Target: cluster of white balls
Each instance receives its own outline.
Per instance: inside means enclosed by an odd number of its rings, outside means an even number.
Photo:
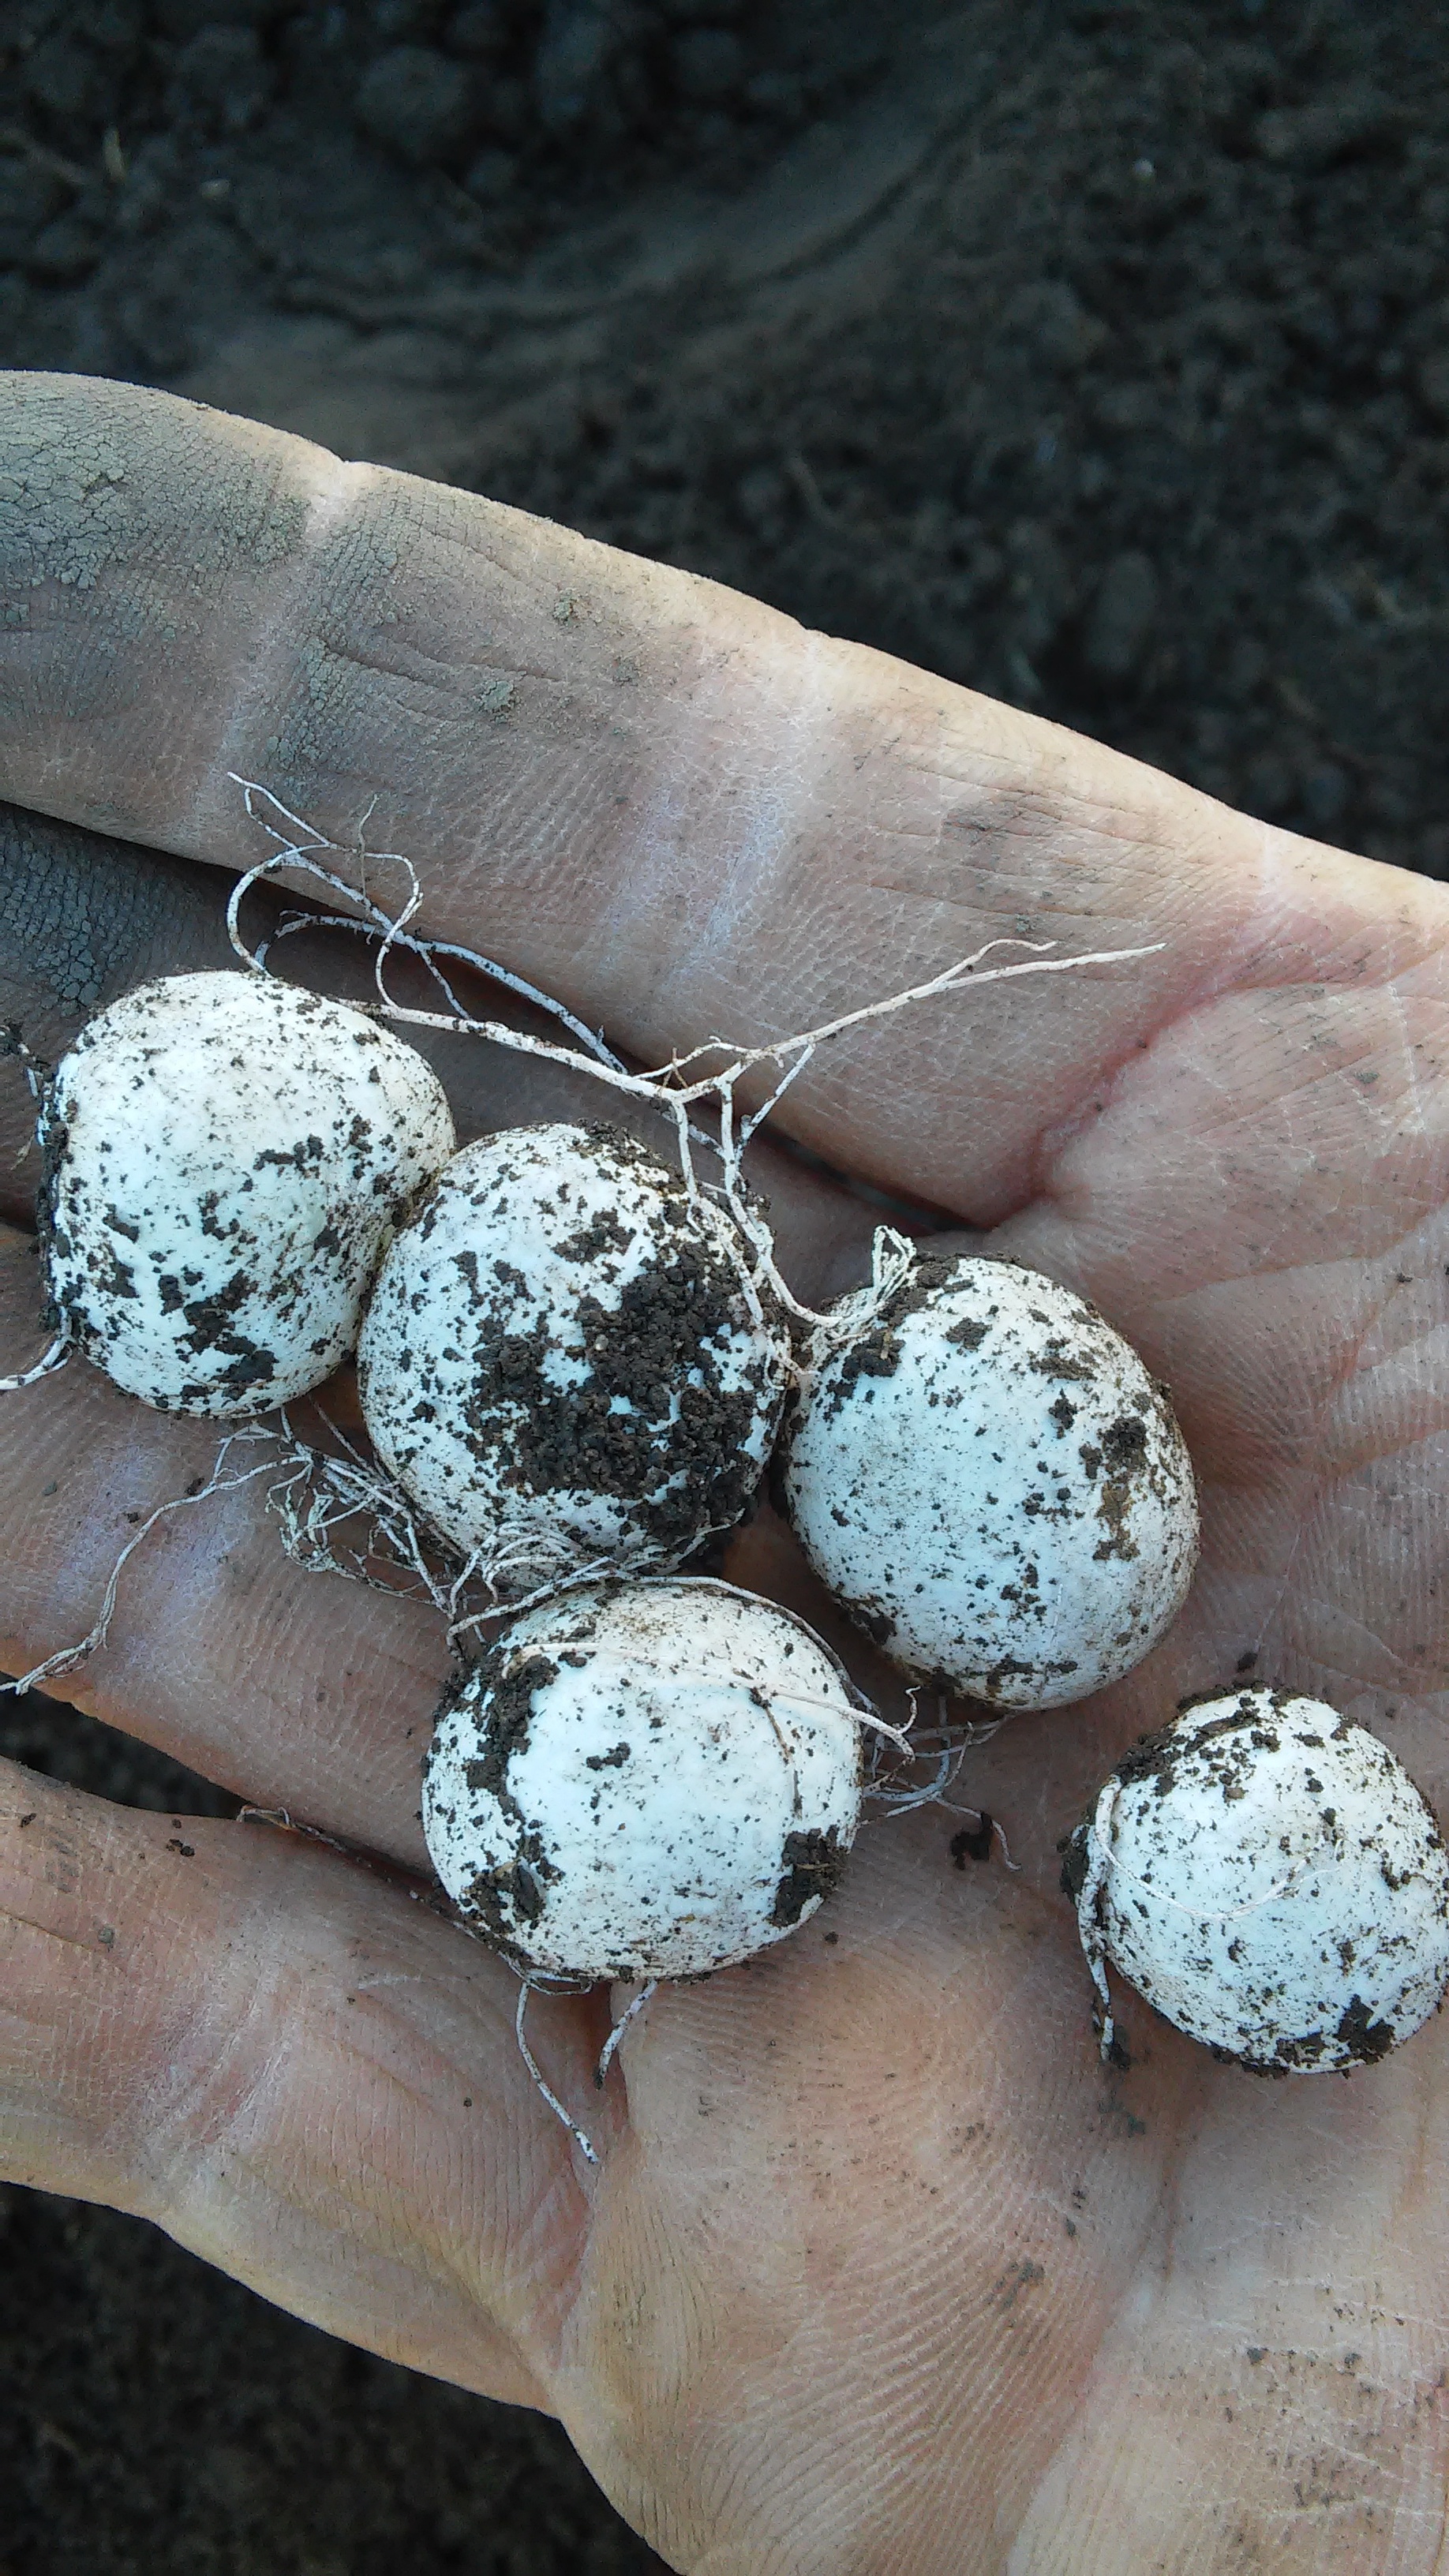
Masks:
[[[165,1410],[233,1419],[258,1415],[314,1389],[355,1348],[364,1418],[377,1456],[424,1532],[520,1612],[448,1686],[425,1767],[423,1822],[437,1873],[464,1918],[527,1974],[638,1978],[698,1974],[745,1958],[811,1917],[835,1886],[861,1820],[865,1703],[814,1632],[774,1604],[679,1570],[707,1538],[741,1520],[773,1454],[789,1516],[816,1571],[861,1627],[912,1677],[1004,1713],[1074,1702],[1119,1680],[1158,1643],[1187,1596],[1199,1542],[1193,1470],[1166,1391],[1096,1309],[1046,1276],[1001,1259],[921,1260],[898,1288],[802,1351],[718,1196],[616,1127],[547,1125],[505,1132],[459,1151],[442,1088],[417,1052],[367,1014],[249,973],[171,977],[143,986],[87,1024],[43,1097],[41,1217],[49,1295],[59,1330],[125,1390]],[[1247,2064],[1305,2071],[1371,2060],[1433,2010],[1449,1976],[1449,1863],[1423,1799],[1381,1744],[1312,1702],[1248,1691],[1194,1709],[1117,1768],[1069,1846],[1066,1877],[1112,2039],[1104,1966],[1110,1960],[1178,2026]]]

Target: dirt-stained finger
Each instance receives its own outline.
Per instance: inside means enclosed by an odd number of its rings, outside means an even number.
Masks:
[[[1037,1143],[1170,1010],[1252,954],[1263,832],[1142,766],[870,651],[811,635],[776,613],[670,567],[648,564],[476,496],[333,458],[303,441],[138,388],[68,377],[12,376],[0,382],[0,584],[15,614],[0,634],[0,790],[48,811],[227,866],[260,854],[231,772],[260,779],[339,841],[407,851],[422,872],[429,927],[485,946],[580,1010],[640,1059],[658,1061],[723,1029],[746,1040],[781,1037],[939,971],[993,937],[1056,939],[1077,953],[1167,939],[1157,956],[1074,983],[1068,1005],[1055,981],[936,1000],[823,1054],[790,1094],[790,1128],[834,1163],[984,1223],[1020,1203]]]
[[[532,2089],[513,2042],[514,1979],[490,1954],[376,1874],[268,1825],[159,1817],[116,1808],[0,1760],[0,2169],[7,2177],[131,2210],[311,2321],[400,2361],[511,2401],[544,2405],[562,2243],[578,2202],[563,2134]],[[586,2074],[589,2036],[561,2020],[549,2034],[564,2081]]]

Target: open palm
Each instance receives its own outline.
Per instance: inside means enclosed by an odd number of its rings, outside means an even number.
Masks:
[[[604,2152],[591,2171],[533,2091],[512,2045],[513,1977],[421,1898],[418,1765],[446,1655],[432,1611],[301,1573],[281,1555],[258,1482],[168,1520],[131,1563],[107,1647],[69,1683],[77,1699],[241,1793],[351,1845],[347,1854],[263,1821],[176,1827],[0,1767],[0,2166],[13,2177],[137,2210],[289,2308],[420,2369],[556,2411],[620,2508],[681,2568],[722,2576],[840,2571],[1423,2571],[1442,2566],[1449,2319],[1443,2027],[1355,2078],[1251,2082],[1123,1998],[1130,2070],[1103,2070],[1056,1849],[1116,1751],[1191,1691],[1243,1673],[1320,1693],[1382,1733],[1443,1812],[1446,1239],[1444,897],[1434,888],[1255,825],[1116,755],[699,583],[493,506],[129,388],[10,377],[0,404],[0,794],[156,851],[244,866],[257,855],[228,772],[260,778],[335,834],[408,850],[424,876],[426,928],[508,959],[648,1062],[719,1030],[758,1043],[924,977],[1000,932],[1092,949],[1161,941],[1141,963],[946,997],[841,1040],[791,1090],[780,1119],[833,1167],[932,1207],[1091,1296],[1171,1385],[1203,1489],[1205,1556],[1183,1618],[1126,1686],[1074,1708],[1015,1720],[964,1772],[959,1793],[1006,1823],[1021,1873],[969,1857],[937,1809],[868,1824],[839,1898],[796,1937],[745,1968],[659,1993],[594,2095],[604,1996],[537,2005],[534,2044]],[[82,1366],[0,1405],[0,1617],[12,1672],[84,1632],[129,1524],[211,1466],[212,1433],[147,1414]],[[161,861],[96,848],[88,863],[110,982],[221,959],[219,922]],[[860,1275],[872,1210],[781,1152],[766,1179],[786,1265],[815,1297]],[[446,1064],[466,1131],[528,1116],[609,1114],[597,1092],[458,1044]],[[40,1044],[65,1034],[43,930],[63,845],[38,833],[6,917],[23,928],[3,966]],[[733,1540],[726,1570],[844,1633],[768,1510]],[[19,1233],[4,1248],[3,1368],[38,1348],[34,1255]],[[342,990],[337,951],[307,940],[297,968]]]

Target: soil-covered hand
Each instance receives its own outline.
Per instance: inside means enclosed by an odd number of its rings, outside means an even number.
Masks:
[[[138,2211],[285,2306],[417,2368],[556,2412],[617,2504],[679,2568],[735,2576],[1431,2570],[1442,2564],[1449,2324],[1445,2027],[1352,2077],[1252,2081],[1120,1995],[1130,2070],[1103,2069],[1057,1847],[1115,1754],[1190,1691],[1246,1674],[1320,1693],[1381,1732],[1442,1811],[1448,1595],[1443,1566],[1447,901],[1438,888],[1261,827],[1092,744],[696,582],[490,505],[129,388],[11,377],[0,422],[0,794],[138,848],[12,821],[0,907],[8,1006],[40,1047],[141,973],[222,961],[221,886],[157,853],[236,868],[259,855],[229,772],[261,780],[332,833],[414,858],[430,930],[500,955],[648,1062],[720,1030],[754,1043],[916,981],[1003,932],[1085,949],[1162,942],[1137,964],[941,997],[823,1050],[781,1112],[824,1163],[947,1216],[1088,1294],[1170,1383],[1203,1489],[1205,1554],[1188,1610],[1128,1685],[1077,1707],[1011,1721],[957,1791],[1005,1821],[1021,1874],[973,1856],[937,1809],[868,1822],[838,1898],[796,1936],[748,1967],[658,1994],[593,2092],[607,1997],[538,2001],[530,2035],[603,2154],[591,2170],[532,2087],[514,2046],[511,1972],[426,1903],[417,1773],[447,1652],[433,1611],[300,1571],[283,1556],[258,1483],[171,1517],[129,1563],[107,1646],[64,1687],[212,1778],[354,1847],[348,1854],[266,1821],[176,1823],[114,1808],[0,1765],[0,2161],[9,2176]],[[82,1365],[0,1404],[0,1630],[12,1672],[83,1633],[134,1521],[211,1466],[214,1432],[148,1414]],[[781,1152],[767,1177],[786,1265],[816,1298],[860,1275],[873,1208]],[[609,1104],[461,1041],[446,1055],[464,1129]],[[768,1510],[733,1541],[727,1571],[844,1633]],[[0,1369],[38,1349],[36,1263],[22,1233],[5,1239]],[[343,990],[338,935],[295,944],[298,970]]]

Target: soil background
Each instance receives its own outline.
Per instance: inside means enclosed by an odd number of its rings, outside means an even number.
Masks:
[[[137,377],[306,433],[339,451],[459,482],[753,592],[788,611],[1104,737],[1259,815],[1449,878],[1449,43],[1437,5],[1368,12],[1355,0],[1054,0],[893,0],[196,0],[0,0],[0,364]],[[0,2192],[0,2576],[368,2576],[400,2562],[516,2576],[658,2567],[600,2499],[554,2425],[420,2380],[290,2321],[131,2220],[13,2188]],[[0,1749],[113,1798],[185,1812],[230,1810],[214,1790],[100,1727],[34,1700],[0,1703]]]

